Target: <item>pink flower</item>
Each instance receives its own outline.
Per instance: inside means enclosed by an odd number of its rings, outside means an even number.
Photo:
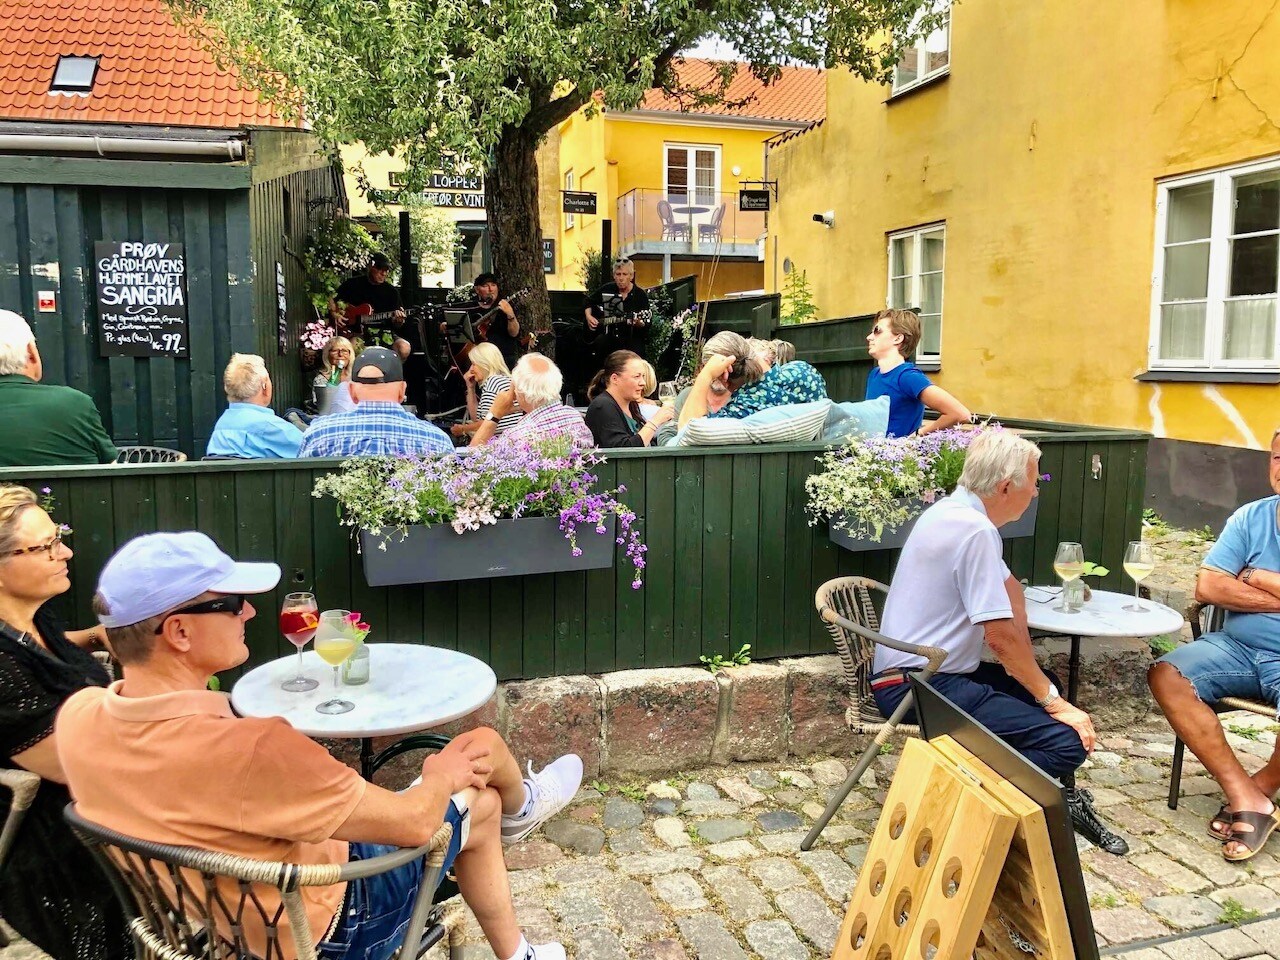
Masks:
[[[358,630],[362,632],[367,634],[372,629],[369,623],[361,621],[356,625]]]
[[[352,624],[360,624],[362,614],[357,611],[348,614],[345,619],[348,622]]]

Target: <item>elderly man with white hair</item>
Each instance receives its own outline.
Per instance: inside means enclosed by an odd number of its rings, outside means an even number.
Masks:
[[[206,454],[210,456],[249,459],[277,459],[296,458],[304,435],[292,424],[276,415],[271,407],[273,386],[263,358],[256,355],[235,353],[224,371],[223,383],[229,406],[217,421],[207,445]]]
[[[545,355],[530,353],[521,358],[512,371],[512,389],[502,392],[494,399],[487,419],[481,423],[471,442],[472,447],[488,443],[495,433],[501,420],[513,410],[517,402],[525,417],[502,433],[501,442],[519,442],[528,443],[567,436],[578,448],[594,447],[594,440],[582,414],[561,402],[563,379],[560,369]]]
[[[0,309],[0,435],[5,436],[0,448],[0,466],[57,465],[110,463],[116,461],[117,451],[103,426],[100,414],[89,396],[68,386],[39,383],[43,376],[42,360],[31,328],[23,317],[11,311]]]
[[[956,491],[923,512],[903,547],[882,618],[883,634],[899,641],[942,648],[948,655],[930,683],[940,692],[1048,774],[1068,784],[1068,805],[1075,830],[1110,854],[1127,853],[1127,842],[1104,826],[1093,811],[1088,791],[1074,789],[1074,773],[1095,746],[1095,733],[1090,716],[1060,695],[1056,677],[1039,667],[1029,638],[1023,590],[1002,559],[1002,543],[997,528],[1020,518],[1038,492],[1040,451],[1033,443],[1007,430],[983,432],[970,446]],[[870,686],[881,713],[889,717],[910,690],[907,674],[924,666],[921,657],[877,646]],[[982,661],[984,643],[999,663]]]

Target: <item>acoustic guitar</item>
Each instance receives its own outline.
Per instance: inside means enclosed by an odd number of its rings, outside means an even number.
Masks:
[[[488,342],[488,332],[493,322],[502,312],[500,303],[495,303],[493,307],[472,323],[473,329],[477,339],[473,342],[469,340],[460,347],[455,353],[455,361],[467,358],[475,345],[480,342]],[[518,290],[507,296],[499,297],[499,301],[504,300],[513,305],[524,299],[530,293],[530,288],[526,287]],[[528,334],[522,334],[520,340],[522,348],[527,348],[527,342],[533,338]]]

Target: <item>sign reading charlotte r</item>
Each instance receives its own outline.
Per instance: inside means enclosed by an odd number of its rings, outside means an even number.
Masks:
[[[94,248],[100,347],[101,356],[170,357],[189,357],[189,346],[185,261],[182,244],[162,243],[97,241]]]

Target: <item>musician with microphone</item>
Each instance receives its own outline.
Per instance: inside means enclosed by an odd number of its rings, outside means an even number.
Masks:
[[[613,282],[605,284],[588,298],[585,310],[587,341],[599,345],[601,354],[606,356],[616,350],[630,350],[643,359],[647,359],[646,347],[649,329],[650,303],[647,291],[635,285],[635,265],[630,259],[620,258],[613,263]]]
[[[393,349],[404,362],[414,350],[422,350],[414,345],[419,339],[413,324],[406,323],[407,315],[402,303],[399,288],[387,282],[392,265],[388,257],[379,251],[373,255],[366,272],[349,278],[342,283],[329,303],[329,312],[337,334],[349,338],[358,337],[365,347],[379,346]]]
[[[473,282],[476,303],[470,307],[473,317],[472,322],[480,339],[497,347],[509,369],[513,369],[524,351],[520,323],[510,302],[499,295],[499,282],[493,273],[480,273]]]

